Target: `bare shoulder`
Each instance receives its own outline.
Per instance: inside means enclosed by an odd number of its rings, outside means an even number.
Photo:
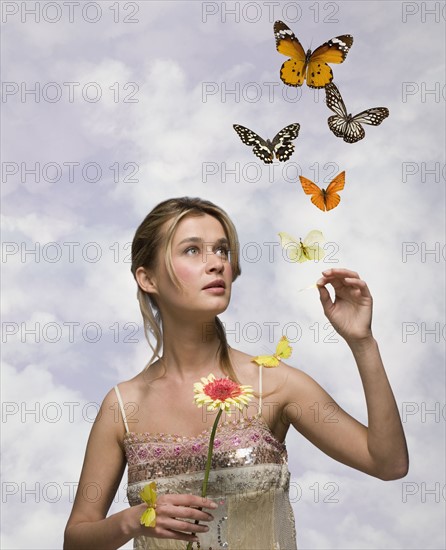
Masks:
[[[140,403],[146,395],[148,387],[152,384],[153,381],[162,376],[164,372],[158,361],[146,368],[132,378],[118,383],[117,385],[124,404],[133,402],[136,403]],[[116,393],[113,388],[111,392],[114,396],[116,401]]]
[[[297,368],[280,361],[279,366],[272,368],[263,367],[262,371],[263,385],[263,392],[281,398],[280,401],[285,405],[287,401],[296,398],[296,393],[300,388],[303,392],[308,385],[315,381],[301,370]],[[231,349],[231,356],[237,376],[242,383],[250,384],[256,389],[258,385],[259,373],[259,367],[256,363],[252,361],[253,356],[232,348]]]
[[[318,384],[309,376],[301,370],[281,361],[277,367],[272,368],[262,367],[262,415],[267,422],[272,432],[279,441],[284,441],[287,432],[290,425],[297,417],[299,412],[304,409],[308,409],[311,401],[317,393]],[[237,376],[241,383],[253,385],[254,391],[259,391],[259,366],[252,361],[253,357],[245,353],[231,349],[231,356]],[[294,426],[300,426],[297,421]]]
[[[126,431],[124,419],[128,422],[138,408],[141,399],[142,391],[142,383],[140,375],[134,376],[134,378],[117,383],[113,388],[111,388],[105,397],[101,406],[101,413],[106,418],[108,423],[112,422],[114,425],[114,431],[118,441],[122,442],[123,437]]]
[[[111,388],[105,396],[102,402],[91,433],[91,437],[94,436],[102,438],[111,436],[114,441],[120,443],[125,431],[121,413],[120,406],[115,388]]]

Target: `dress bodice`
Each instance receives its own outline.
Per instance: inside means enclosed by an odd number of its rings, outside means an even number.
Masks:
[[[206,462],[210,435],[210,430],[205,430],[195,437],[188,437],[171,434],[158,434],[127,432],[124,438],[124,445],[128,466],[128,474],[129,484],[146,480],[204,471]],[[214,442],[212,465],[212,470],[270,463],[281,465],[287,463],[286,447],[273,436],[263,417],[258,415],[246,419],[230,420],[219,424]],[[131,506],[142,501],[132,495]]]
[[[208,533],[198,535],[201,543],[192,545],[194,549],[267,550],[296,550],[294,517],[288,495],[290,476],[287,465],[287,453],[285,445],[276,439],[262,416],[258,415],[222,422],[218,425],[215,438],[211,470],[208,483],[207,496],[217,502],[219,508],[212,511],[214,518]],[[210,430],[205,430],[196,436],[188,437],[179,435],[127,432],[124,437],[124,447],[128,465],[128,483],[127,492],[130,505],[141,504],[139,493],[149,481],[156,481],[158,495],[169,493],[188,493],[200,495],[209,444]],[[185,542],[141,536],[135,539],[134,548],[141,550],[185,550]]]

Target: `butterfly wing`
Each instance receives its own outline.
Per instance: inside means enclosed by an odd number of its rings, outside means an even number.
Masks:
[[[280,232],[279,235],[282,247],[286,249],[290,261],[302,263],[309,260],[319,260],[323,258],[326,252],[319,246],[324,242],[324,238],[321,232],[317,230],[313,230],[305,237],[304,242],[299,242],[292,236],[284,232]]]
[[[340,137],[344,138],[348,129],[349,118],[347,112],[346,106],[338,89],[334,83],[330,83],[325,87],[326,97],[326,103],[329,109],[336,113],[328,118],[328,124],[330,129],[336,137]],[[357,136],[357,140],[361,139],[365,135],[361,125],[354,124],[349,134]],[[363,135],[361,137],[361,131]]]
[[[325,256],[325,252],[321,246],[324,242],[324,238],[322,232],[318,230],[311,230],[308,234],[301,245],[302,249],[302,256],[306,258],[301,260],[301,262],[309,260],[321,260]]]
[[[342,35],[331,39],[316,49],[310,57],[315,61],[321,61],[327,63],[342,63],[345,59],[353,43],[353,37],[350,35]]]
[[[277,367],[279,364],[279,360],[276,356],[272,355],[263,355],[261,356],[257,356],[252,359],[252,361],[258,363],[256,364],[261,365],[267,367]]]
[[[326,103],[328,108],[334,112],[343,119],[347,119],[347,110],[344,102],[340,93],[338,89],[334,83],[330,83],[325,87],[326,97]]]
[[[306,194],[311,195],[311,202],[316,206],[323,211],[327,210],[326,209],[325,200],[325,194],[315,183],[308,179],[302,176],[299,176],[300,181],[303,189]]]
[[[291,357],[292,349],[290,345],[286,336],[282,336],[276,348],[276,351],[274,355],[267,355],[257,356],[252,359],[252,361],[258,364],[270,368],[279,366],[280,360],[285,359]]]
[[[300,123],[293,123],[280,130],[274,138],[272,142],[273,149],[277,159],[280,161],[285,161],[289,159],[293,152],[295,147],[292,141],[298,137],[300,127]]]
[[[274,158],[273,147],[271,146],[257,134],[251,130],[243,126],[234,123],[233,127],[239,136],[243,143],[249,146],[253,147],[253,153],[267,164],[272,163]]]
[[[344,189],[345,181],[345,171],[343,171],[334,178],[327,188],[325,192],[325,203],[327,211],[332,209],[336,207],[339,203],[341,199],[338,192]]]
[[[373,108],[363,111],[347,120],[343,134],[343,140],[349,143],[354,143],[364,138],[365,134],[365,131],[361,124],[366,123],[375,126],[379,125],[383,120],[389,116],[389,110],[384,107],[379,107],[377,108]]]
[[[288,259],[292,262],[300,262],[306,260],[301,260],[302,254],[302,250],[301,243],[297,241],[294,237],[285,232],[281,232],[277,235],[279,235],[281,242],[281,246],[286,250]]]
[[[383,120],[389,116],[389,110],[384,107],[376,107],[363,111],[351,118],[354,121],[360,123],[364,123],[375,126],[380,125]]]
[[[300,86],[304,83],[306,68],[306,54],[301,44],[289,27],[281,21],[274,22],[274,31],[276,42],[276,49],[284,55],[291,58],[283,63],[280,73],[280,77],[284,83],[290,86]]]
[[[350,35],[341,35],[330,40],[317,48],[310,56],[306,73],[307,83],[309,87],[316,88],[322,88],[327,86],[333,79],[333,74],[331,69],[326,63],[342,63],[345,59],[353,42],[353,37]]]
[[[330,129],[336,137],[340,137],[344,138],[349,130],[349,136],[355,137],[357,138],[350,142],[358,141],[364,137],[365,133],[361,125],[356,123],[352,126],[347,119],[337,115],[333,115],[328,118],[328,124]]]
[[[292,352],[292,349],[286,336],[282,336],[276,348],[276,351],[275,356],[279,359],[285,359],[290,357]]]
[[[328,123],[330,130],[338,137],[342,137],[347,143],[354,143],[364,138],[365,132],[361,124],[365,123],[376,126],[389,116],[389,109],[382,107],[372,108],[361,112],[354,116],[348,115],[346,107],[341,95],[334,83],[331,83],[326,86],[326,104],[332,111],[336,113],[328,118]]]

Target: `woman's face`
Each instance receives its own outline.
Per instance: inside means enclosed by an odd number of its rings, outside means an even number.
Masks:
[[[196,216],[187,216],[179,222],[172,241],[172,265],[175,273],[181,284],[181,289],[177,288],[171,280],[166,268],[164,254],[161,250],[158,256],[157,267],[154,274],[155,286],[155,297],[162,314],[169,311],[174,315],[183,317],[183,314],[204,312],[205,316],[210,315],[214,316],[226,309],[229,303],[231,293],[232,277],[231,264],[228,257],[229,243],[222,225],[217,219],[207,214]]]

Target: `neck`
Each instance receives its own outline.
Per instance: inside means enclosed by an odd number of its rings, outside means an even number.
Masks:
[[[212,372],[217,376],[219,371],[218,356],[218,350],[220,346],[220,340],[217,334],[214,318],[204,322],[195,323],[171,322],[163,322],[163,361],[169,373],[184,380],[191,376],[195,378],[207,375]]]

